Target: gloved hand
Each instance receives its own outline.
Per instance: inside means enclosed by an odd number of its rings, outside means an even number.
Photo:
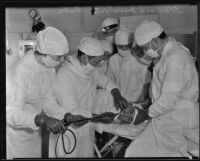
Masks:
[[[117,110],[121,109],[122,111],[127,108],[128,104],[127,100],[123,97],[121,95],[119,89],[115,88],[113,89],[112,89],[111,93],[113,97],[114,101],[114,106],[116,107],[116,111]]]
[[[118,118],[116,119],[119,120],[115,122],[119,123],[126,123],[130,124],[134,119],[135,109],[135,107],[130,104],[129,105],[124,111],[120,113]]]
[[[98,122],[105,123],[112,123],[116,115],[115,113],[109,112],[104,112],[106,113],[98,114],[93,114],[93,117],[91,121],[93,122],[97,122],[96,123]]]
[[[38,115],[36,115],[35,120],[36,127],[37,126],[42,127],[40,126],[45,125],[46,125],[47,130],[51,131],[52,133],[56,134],[62,131],[63,130],[62,123],[61,121],[55,118],[50,117],[45,114],[46,113],[42,113]]]
[[[64,116],[64,120],[69,123],[72,122],[70,123],[76,127],[80,127],[87,123],[88,123],[89,120],[84,120],[82,119],[86,119],[88,118],[81,115],[73,115],[70,113],[66,113]],[[84,121],[81,121],[82,120]]]
[[[143,102],[139,101],[134,102],[132,103],[139,104],[141,105],[143,109],[147,110],[150,106],[152,103],[151,98],[148,98],[143,101],[141,101]]]
[[[137,125],[151,118],[149,116],[148,114],[148,110],[141,109],[137,107],[135,107],[138,111],[138,113],[135,119],[134,124]]]

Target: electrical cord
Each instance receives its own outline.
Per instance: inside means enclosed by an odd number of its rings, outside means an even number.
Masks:
[[[63,149],[65,154],[71,154],[75,149],[77,142],[76,136],[75,135],[73,131],[69,129],[68,130],[68,126],[66,129],[59,134],[56,141],[55,150],[55,155],[57,159],[57,152],[56,152],[57,150],[57,146],[59,137],[61,136],[62,137],[62,141]],[[71,132],[74,138],[75,144],[74,142],[74,146],[71,151],[67,152],[64,144],[64,132],[65,134],[67,130],[68,131]]]

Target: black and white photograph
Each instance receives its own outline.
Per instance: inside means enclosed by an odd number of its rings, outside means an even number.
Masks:
[[[3,47],[2,56],[5,60],[5,85],[5,136],[0,138],[5,138],[5,159],[20,159],[24,158],[39,159],[62,158],[66,159],[75,158],[131,159],[140,158],[161,158],[195,159],[199,158],[199,50],[200,42],[199,25],[200,2],[194,1],[197,3],[170,4],[126,4],[122,5],[93,3],[82,5],[71,5],[67,3],[56,5],[23,5],[4,5],[4,17],[5,22]]]

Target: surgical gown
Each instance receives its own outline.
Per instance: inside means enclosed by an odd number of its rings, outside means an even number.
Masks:
[[[126,150],[125,157],[180,157],[187,156],[187,139],[183,135],[184,129],[192,129],[199,128],[199,106],[197,101],[199,96],[198,78],[198,74],[196,69],[195,64],[191,56],[189,51],[183,46],[179,43],[174,40],[169,40],[164,49],[162,53],[160,61],[156,64],[153,73],[153,78],[151,86],[151,90],[150,94],[152,99],[152,104],[149,108],[149,114],[152,118],[152,119],[147,126],[141,135],[134,141],[130,145]]]
[[[35,125],[34,120],[35,116],[42,111],[42,104],[45,96],[51,85],[51,83],[55,76],[55,71],[51,68],[46,68],[38,63],[35,58],[33,51],[29,51],[27,54],[14,63],[6,73],[6,122],[7,120],[6,129],[6,143],[7,157],[8,159],[17,158],[41,158],[41,142],[40,129]]]
[[[143,86],[146,84],[150,83],[151,79],[151,74],[149,70],[148,71],[148,66],[143,65],[136,60],[132,55],[127,53],[128,54],[126,57],[122,57],[118,54],[115,55],[110,58],[108,68],[107,75],[118,87],[120,91],[122,96],[128,101],[133,102],[138,101],[139,98],[144,99],[146,98],[142,97],[144,98],[141,97],[143,90]],[[102,90],[102,91],[98,93],[99,97],[99,99],[97,102],[96,110],[98,113],[112,110],[114,106],[112,96],[111,98],[110,94]]]
[[[150,83],[151,79],[151,75],[149,71],[148,70],[148,66],[143,65],[136,60],[131,54],[129,54],[125,57],[121,57],[119,54],[112,56],[109,62],[109,74],[112,80],[116,83],[119,88],[122,95],[123,96],[129,101],[133,101],[131,102],[137,101],[137,100],[140,96],[142,93],[144,83],[145,84]]]
[[[46,113],[59,119],[63,119],[66,112],[74,114],[82,115],[86,117],[91,117],[94,111],[94,107],[96,102],[96,95],[97,85],[107,89],[110,93],[111,89],[118,87],[105,76],[100,74],[96,71],[89,75],[85,75],[79,70],[81,66],[79,62],[75,57],[71,56],[70,59],[71,63],[66,62],[61,68],[58,73],[54,82],[53,89],[47,96],[45,106],[48,112]],[[75,150],[70,154],[65,154],[62,148],[62,143],[60,139],[58,139],[58,143],[57,150],[55,150],[56,141],[57,135],[50,135],[50,147],[49,151],[50,157],[66,157],[94,157],[94,146],[93,148],[94,140],[94,124],[90,122],[76,129],[72,127],[68,127],[76,134],[77,142]],[[66,142],[65,143],[66,149],[71,150],[74,145],[74,138],[70,133],[66,133],[65,138]]]

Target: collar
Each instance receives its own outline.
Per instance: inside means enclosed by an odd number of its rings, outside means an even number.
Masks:
[[[175,41],[174,37],[170,37],[169,36],[168,41],[164,48],[162,52],[161,57],[165,57],[166,56],[168,52],[172,47],[175,42]]]

